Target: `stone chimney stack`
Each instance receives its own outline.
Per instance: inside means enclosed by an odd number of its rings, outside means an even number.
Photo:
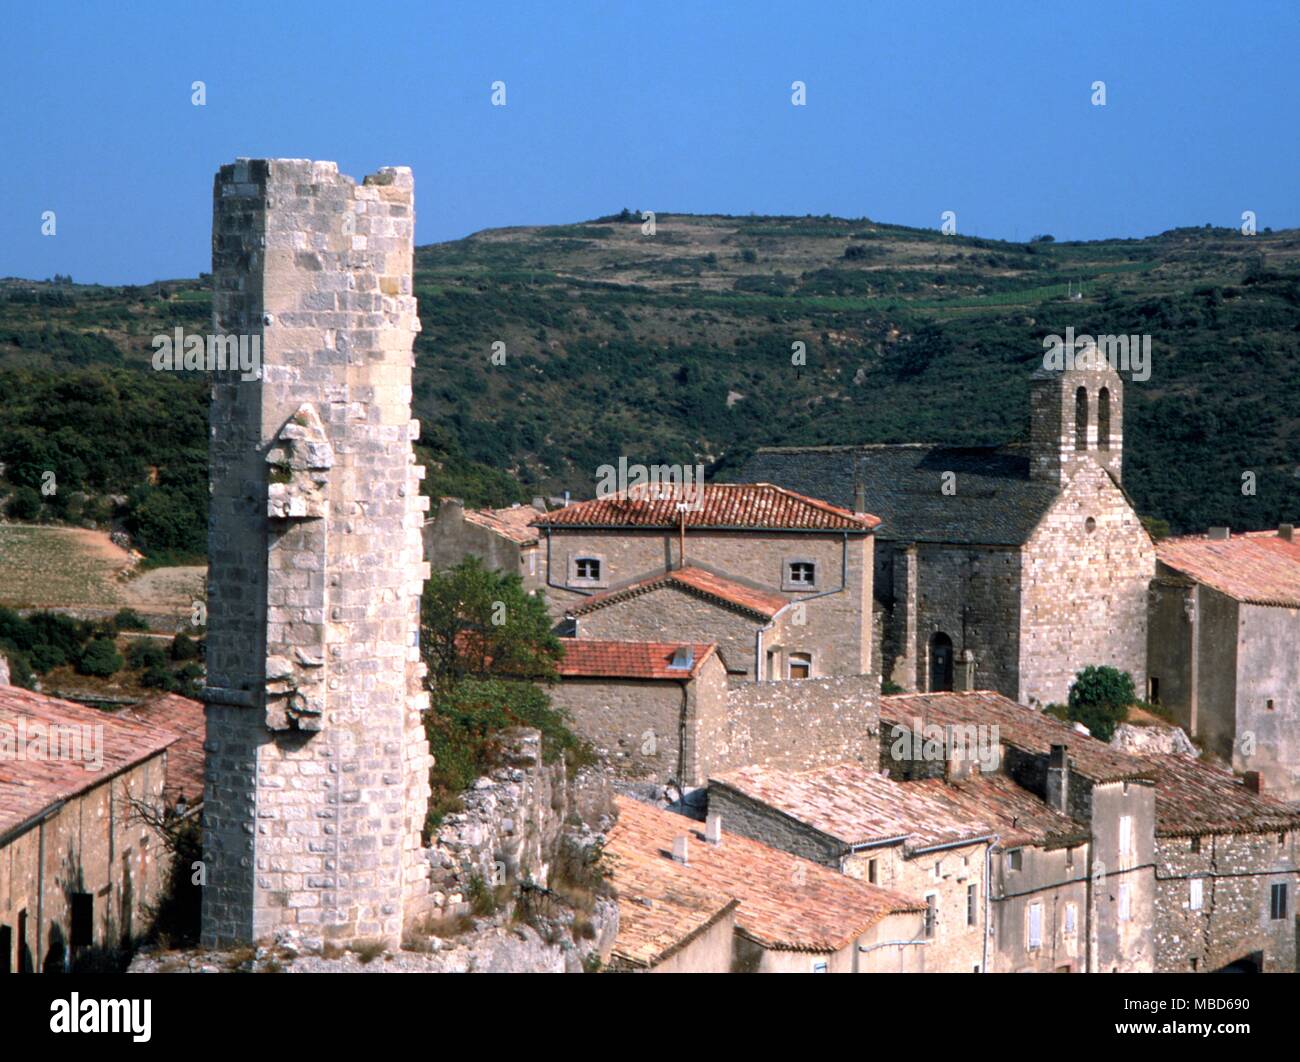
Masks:
[[[221,168],[215,180],[213,233],[214,333],[244,339],[260,356],[260,372],[214,370],[211,402],[206,771],[202,937],[206,945],[253,942],[287,926],[324,941],[400,940],[406,903],[424,890],[419,838],[427,806],[430,759],[420,717],[427,703],[418,644],[419,597],[427,572],[420,531],[428,501],[417,491],[424,470],[413,462],[418,426],[410,417],[412,344],[419,325],[413,293],[413,178],[408,168],[382,169],[359,185],[329,162],[242,159]]]
[[[1057,811],[1069,815],[1069,769],[1068,747],[1064,744],[1051,744],[1047,770],[1045,802]]]

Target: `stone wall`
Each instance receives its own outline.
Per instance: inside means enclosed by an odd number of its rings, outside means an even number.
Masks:
[[[359,185],[330,163],[301,160],[241,160],[220,170],[215,181],[213,233],[214,333],[260,344],[261,368],[253,379],[229,368],[212,371],[205,807],[203,937],[207,945],[254,941],[286,926],[319,932],[329,940],[401,939],[404,897],[425,888],[418,844],[427,802],[430,758],[419,714],[427,705],[418,646],[419,594],[427,573],[420,532],[428,500],[421,497],[411,442],[420,432],[410,417],[412,342],[419,325],[412,288],[414,182],[407,168],[384,169]]]
[[[591,742],[618,774],[632,778],[681,783],[682,729],[694,691],[695,682],[602,678],[563,678],[549,690],[553,705],[567,712],[573,721],[573,731]]]
[[[1295,834],[1269,834],[1204,835],[1194,843],[1190,836],[1157,838],[1157,895],[1153,938],[1155,969],[1159,972],[1210,972],[1258,952],[1262,957],[1262,972],[1296,972],[1295,892],[1299,883]],[[1273,884],[1287,885],[1287,917],[1270,919],[1270,893]],[[1190,879],[1201,878],[1202,906],[1197,911],[1190,908]]]

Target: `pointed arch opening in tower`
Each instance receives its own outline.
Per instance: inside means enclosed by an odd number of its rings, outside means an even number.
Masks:
[[[1103,387],[1099,392],[1098,401],[1098,418],[1097,422],[1098,440],[1098,449],[1103,450],[1110,450],[1110,393],[1108,388]]]
[[[1076,390],[1075,415],[1075,451],[1083,451],[1087,450],[1088,430],[1088,396],[1086,388],[1081,386]]]

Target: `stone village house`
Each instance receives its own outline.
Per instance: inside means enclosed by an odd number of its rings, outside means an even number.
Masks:
[[[855,508],[868,504],[880,518],[873,585],[878,610],[882,676],[909,691],[989,688],[1028,705],[1065,701],[1074,674],[1087,665],[1110,665],[1130,673],[1141,690],[1146,677],[1147,589],[1155,564],[1154,548],[1121,484],[1123,425],[1122,379],[1104,363],[1058,371],[1039,370],[1032,378],[1029,443],[965,448],[919,444],[760,449],[741,469],[742,480],[763,480]]]
[[[732,674],[752,680],[871,674],[872,670],[872,531],[880,521],[865,512],[853,512],[768,484],[703,484],[683,509],[675,497],[644,487],[551,511],[533,521],[544,537],[548,592],[574,618],[576,637],[618,640],[717,642]]]
[[[1240,772],[1256,772],[1266,792],[1288,802],[1300,800],[1300,591],[1300,545],[1290,524],[1271,532],[1233,534],[1226,528],[1211,529],[1208,535],[1167,539],[1157,544],[1158,568],[1152,584],[1149,641],[1150,699],[1171,711],[1176,722],[1218,759]]]
[[[533,505],[518,504],[502,508],[467,509],[459,498],[441,497],[436,515],[424,523],[423,532],[426,558],[434,571],[444,571],[457,565],[467,556],[477,556],[489,570],[519,575],[527,592],[535,593],[546,585],[545,558],[536,529],[530,526],[531,522],[544,514],[539,498]]]

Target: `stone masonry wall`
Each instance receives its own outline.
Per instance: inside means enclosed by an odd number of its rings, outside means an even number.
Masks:
[[[210,462],[211,480],[205,835],[204,943],[214,945],[263,939],[282,927],[317,930],[324,939],[400,941],[405,897],[427,889],[418,841],[427,803],[429,755],[419,715],[427,705],[418,646],[419,593],[428,572],[422,549],[423,500],[411,444],[419,429],[410,416],[413,335],[420,328],[412,291],[413,179],[407,168],[383,169],[359,185],[330,163],[301,160],[238,160],[215,177],[213,226],[214,332],[260,342],[261,378],[243,380],[239,371],[213,371]]]
[[[1209,972],[1259,951],[1263,955],[1263,972],[1296,972],[1295,902],[1298,885],[1296,839],[1290,832],[1280,844],[1277,833],[1206,836],[1199,838],[1199,851],[1194,851],[1191,837],[1158,837],[1156,844],[1156,892],[1154,939],[1156,972]],[[1280,883],[1287,886],[1288,904],[1286,918],[1270,919],[1270,886]],[[1198,877],[1202,880],[1202,907],[1194,911],[1190,905],[1190,879]]]

